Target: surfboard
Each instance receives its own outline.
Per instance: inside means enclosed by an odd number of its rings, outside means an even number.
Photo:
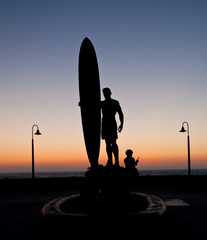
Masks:
[[[79,57],[79,91],[81,114],[83,132],[86,150],[91,167],[95,167],[98,165],[98,161],[100,148],[100,127],[101,123],[100,96],[100,85],[98,65],[96,54],[94,47],[90,40],[87,38],[85,38],[82,43],[80,48]]]

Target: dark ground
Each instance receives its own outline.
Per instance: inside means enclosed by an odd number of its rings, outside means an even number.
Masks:
[[[80,223],[78,219],[70,223],[68,220],[54,219],[46,219],[41,216],[41,208],[48,202],[56,198],[80,192],[84,184],[84,178],[36,179],[33,182],[31,179],[7,180],[0,180],[0,240],[11,239],[48,239],[58,237],[58,239],[65,238],[71,238],[74,234],[77,239],[88,237],[93,239],[103,237],[118,238],[120,237],[129,239],[142,237],[143,238],[152,237],[158,239],[173,239],[177,238],[190,239],[207,239],[207,176],[153,176],[141,176],[140,183],[133,191],[151,194],[158,196],[166,203],[167,207],[166,213],[162,216],[158,218],[141,220],[124,218],[115,219],[109,218],[100,218],[93,221],[85,219]]]

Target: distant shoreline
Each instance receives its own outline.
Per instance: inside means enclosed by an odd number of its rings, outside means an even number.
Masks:
[[[35,177],[39,179],[44,178],[58,178],[79,177],[84,177],[86,171],[44,171],[40,172],[35,172]],[[173,169],[153,170],[139,170],[139,168],[138,168],[140,176],[185,176],[189,175],[187,169]],[[32,175],[31,172],[0,172],[0,180],[3,179],[31,179]],[[191,170],[192,176],[207,176],[207,169],[193,169]]]
[[[61,178],[47,178],[25,179],[0,179],[0,194],[5,192],[8,193],[14,193],[16,194],[22,192],[46,192],[51,190],[55,192],[65,190],[78,189],[80,190],[83,189],[85,182],[85,177],[63,177]],[[192,176],[140,176],[138,185],[135,190],[140,190],[144,188],[158,188],[191,189],[197,190],[198,189],[202,189],[207,190],[207,175],[196,175]]]

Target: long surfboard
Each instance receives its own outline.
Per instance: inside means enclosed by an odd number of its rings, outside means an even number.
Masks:
[[[98,161],[100,148],[100,128],[101,122],[100,99],[100,85],[98,65],[96,54],[95,50],[91,41],[87,38],[85,38],[82,43],[80,48],[79,59],[79,89],[80,103],[83,132],[87,154],[91,167],[95,167],[98,165]]]

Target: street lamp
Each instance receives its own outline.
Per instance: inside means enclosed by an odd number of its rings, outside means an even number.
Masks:
[[[189,125],[186,121],[182,123],[182,126],[180,132],[186,132],[185,127],[184,129],[184,124],[188,125],[187,126],[187,138],[188,152],[188,175],[190,176],[191,175],[191,171],[190,158],[190,144],[189,129]]]
[[[35,135],[41,135],[41,133],[40,133],[38,125],[34,124],[32,127],[32,179],[36,178],[35,177],[34,170],[34,143],[33,134],[34,136],[33,132],[33,128],[36,127],[37,127],[37,129]]]

